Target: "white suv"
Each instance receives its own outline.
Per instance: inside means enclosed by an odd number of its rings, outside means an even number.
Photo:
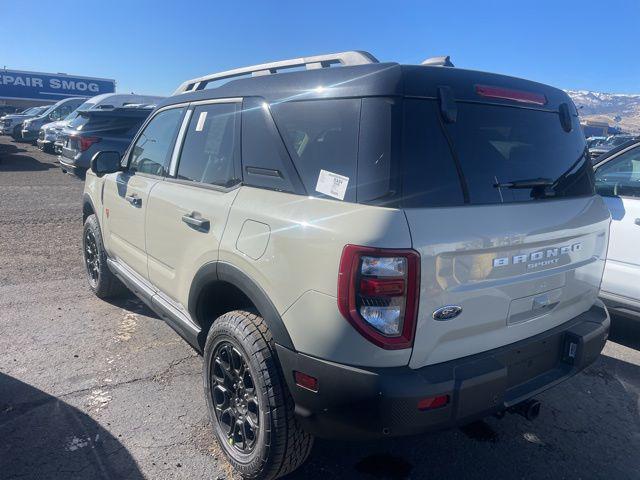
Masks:
[[[611,309],[626,315],[640,319],[640,258],[636,249],[640,240],[640,140],[633,140],[622,145],[599,157],[595,166],[596,190],[603,198],[610,210],[612,217],[610,232],[610,241],[600,295]]]
[[[91,287],[100,298],[117,293],[124,283],[204,355],[204,391],[217,438],[233,466],[247,478],[274,478],[295,470],[307,457],[314,437],[366,438],[413,434],[461,424],[492,414],[514,409],[533,419],[540,406],[531,397],[582,370],[597,358],[608,336],[609,315],[597,296],[604,265],[610,215],[601,197],[594,194],[594,178],[574,104],[562,90],[515,78],[453,68],[446,58],[418,66],[379,62],[365,52],[348,52],[259,65],[190,80],[153,112],[123,157],[113,152],[98,152],[87,175],[84,198],[84,254]]]

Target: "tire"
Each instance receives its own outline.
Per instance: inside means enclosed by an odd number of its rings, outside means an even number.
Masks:
[[[17,142],[21,140],[21,125],[14,127],[12,134],[13,135],[11,135],[14,141]]]
[[[262,317],[251,312],[238,310],[224,314],[215,321],[208,334],[204,350],[203,380],[206,398],[215,435],[229,462],[244,478],[267,480],[278,478],[295,470],[307,459],[313,444],[313,436],[303,430],[294,414],[294,403],[284,381],[270,332]],[[238,405],[235,410],[236,419],[240,418],[243,433],[239,430],[230,407]],[[235,423],[235,431],[228,427]],[[233,384],[233,378],[239,381]]]
[[[107,265],[107,258],[102,239],[100,228],[95,214],[90,214],[85,221],[83,232],[83,257],[87,273],[88,282],[91,289],[97,297],[102,298],[112,297],[126,292],[126,288],[109,269]]]

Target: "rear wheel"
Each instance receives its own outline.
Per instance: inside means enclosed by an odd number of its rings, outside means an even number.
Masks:
[[[93,214],[88,216],[84,224],[83,237],[83,256],[90,288],[99,298],[107,298],[122,293],[126,290],[124,286],[109,269],[107,265],[107,257],[102,240],[100,229],[96,216]]]
[[[270,332],[261,316],[246,311],[232,311],[218,318],[209,331],[204,351],[204,364],[203,375],[205,393],[216,437],[231,464],[244,478],[261,479],[274,479],[292,472],[307,459],[313,443],[313,437],[302,430],[294,414],[293,401],[283,380]]]
[[[21,129],[22,128],[20,125],[13,128],[12,137],[14,141],[19,141],[22,139],[21,134]]]

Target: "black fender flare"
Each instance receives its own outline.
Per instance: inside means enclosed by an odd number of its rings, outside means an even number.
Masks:
[[[82,197],[82,201],[83,215],[84,217],[84,205],[89,204],[92,210],[96,216],[98,220],[98,224],[99,222],[98,212],[95,207],[95,206],[91,197],[88,193],[84,192]]]
[[[188,311],[193,319],[197,318],[198,299],[205,286],[213,281],[221,281],[231,284],[244,293],[255,306],[267,324],[276,343],[284,347],[294,350],[293,342],[279,313],[263,289],[244,272],[230,263],[217,261],[207,263],[200,268],[194,277],[190,288],[188,302]]]

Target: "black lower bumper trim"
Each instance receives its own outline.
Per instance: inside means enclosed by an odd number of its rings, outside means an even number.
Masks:
[[[610,319],[604,307],[594,306],[589,310],[560,326],[538,335],[494,350],[415,370],[408,367],[380,368],[363,368],[341,365],[305,355],[277,345],[278,354],[288,386],[296,403],[296,412],[305,429],[319,436],[360,439],[421,433],[457,426],[502,411],[527,399],[576,374],[597,359],[608,337]],[[293,371],[299,371],[318,378],[318,392],[315,393],[295,385]],[[421,399],[447,394],[450,400],[446,405],[432,410],[418,410],[418,403]]]

